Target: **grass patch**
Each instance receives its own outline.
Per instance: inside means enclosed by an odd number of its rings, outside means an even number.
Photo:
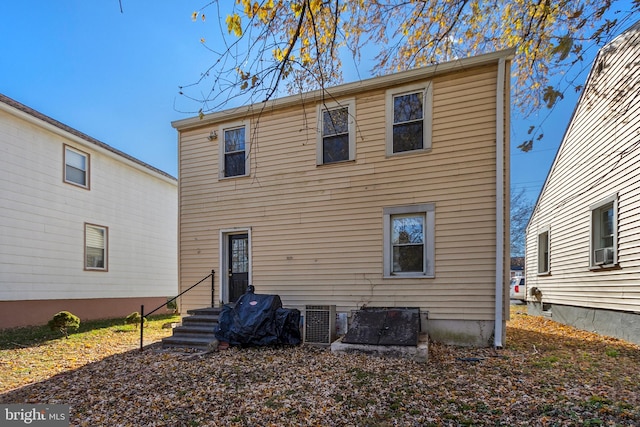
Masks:
[[[17,328],[3,329],[0,335],[0,350],[8,350],[39,346],[49,341],[54,341],[65,337],[57,330],[52,330],[46,325],[41,326],[21,327]],[[105,319],[89,321],[82,321],[78,330],[69,331],[69,339],[77,341],[86,339],[87,336],[101,336],[101,330],[108,329],[118,332],[130,332],[136,329],[134,325],[124,325],[122,317],[114,319]],[[160,315],[149,318],[154,322],[158,322],[179,321],[179,316],[175,315]],[[158,329],[154,326],[151,330]],[[147,329],[144,330],[146,335]]]
[[[592,395],[588,400],[588,405],[593,407],[599,409],[607,405],[611,404],[611,400],[608,399],[608,398],[596,395]]]
[[[122,318],[81,322],[79,329],[69,334],[68,340],[58,331],[51,331],[48,326],[41,326],[4,329],[0,335],[0,365],[5,373],[0,378],[0,393],[26,384],[46,379],[64,371],[77,368],[86,364],[100,360],[108,356],[137,348],[139,344],[139,330],[133,325],[124,325]],[[144,344],[148,345],[172,334],[171,329],[162,329],[164,323],[180,321],[178,315],[162,315],[151,317],[144,331]]]
[[[606,355],[610,357],[618,357],[620,354],[619,350],[614,348],[607,348],[605,352]]]
[[[533,362],[533,366],[540,368],[552,368],[554,364],[558,362],[560,360],[558,356],[552,355],[548,356],[546,356],[535,362]]]

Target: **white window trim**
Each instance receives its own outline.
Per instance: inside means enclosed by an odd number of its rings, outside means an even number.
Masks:
[[[383,208],[383,278],[435,278],[435,270],[434,266],[435,262],[435,203]],[[425,225],[424,260],[425,264],[423,272],[392,273],[392,264],[391,223],[391,217],[395,215],[412,214],[416,214],[421,213],[425,215]]]
[[[109,257],[108,253],[109,243],[109,231],[108,227],[100,225],[89,223],[84,223],[84,248],[83,252],[84,256],[83,259],[84,271],[108,271],[108,261]],[[104,267],[95,267],[87,266],[87,249],[88,245],[87,238],[87,230],[89,227],[98,229],[102,229],[104,232]]]
[[[219,169],[218,178],[221,180],[232,179],[250,176],[250,125],[248,121],[238,121],[223,124],[219,126],[218,132],[219,138],[218,137],[219,153]],[[235,129],[236,128],[245,127],[245,174],[243,175],[225,176],[225,147],[224,134],[225,130]]]
[[[408,155],[414,153],[427,152],[431,150],[432,140],[432,123],[433,101],[433,85],[431,81],[420,84],[417,84],[390,89],[386,91],[385,96],[386,128],[386,157],[404,155]],[[393,119],[394,115],[393,106],[393,100],[395,96],[423,91],[423,149],[406,151],[395,153],[393,151]]]
[[[550,261],[551,255],[551,241],[550,226],[546,226],[538,229],[536,236],[536,254],[537,252],[536,261],[536,273],[541,276],[546,275],[550,275],[551,267]],[[544,272],[540,270],[541,254],[540,241],[540,237],[546,233],[547,237],[547,258],[546,260],[547,268]]]
[[[331,102],[319,103],[316,110],[317,122],[316,155],[316,166],[337,164],[355,160],[356,140],[356,132],[355,99],[351,98],[346,100]],[[348,107],[348,117],[349,147],[349,156],[348,160],[328,163],[324,163],[323,154],[323,128],[323,112],[344,107]]]
[[[592,270],[599,270],[603,268],[613,267],[618,265],[618,193],[615,193],[598,202],[589,206],[589,212],[590,216],[589,221],[590,226],[589,231],[589,268]],[[596,211],[608,204],[612,204],[613,208],[613,240],[612,244],[613,254],[613,259],[612,263],[604,264],[595,264],[595,250],[600,248],[594,247],[594,211]]]
[[[76,186],[81,188],[88,189],[90,188],[90,154],[83,151],[77,149],[67,144],[63,144],[63,181],[68,184]],[[67,179],[66,169],[67,167],[67,161],[66,157],[67,153],[67,150],[71,151],[86,158],[86,162],[85,179],[85,185],[81,184]]]

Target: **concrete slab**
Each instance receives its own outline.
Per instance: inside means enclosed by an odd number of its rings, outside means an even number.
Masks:
[[[415,361],[421,363],[427,363],[428,359],[428,334],[420,334],[418,338],[418,344],[414,346],[384,345],[354,344],[343,343],[341,338],[331,344],[331,351],[338,354],[359,353],[380,357],[401,358]]]

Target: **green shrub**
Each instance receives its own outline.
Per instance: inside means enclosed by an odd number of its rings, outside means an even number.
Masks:
[[[78,317],[67,311],[61,311],[53,316],[53,318],[47,323],[51,330],[58,330],[65,335],[66,338],[68,338],[68,329],[78,329],[80,325],[80,320]]]
[[[139,312],[136,311],[127,316],[124,321],[125,324],[134,324],[136,328],[137,330],[137,328],[140,323],[141,316]],[[144,322],[145,325],[147,323],[147,319],[145,317]]]
[[[170,312],[175,313],[177,312],[177,302],[174,298],[173,300],[168,299],[168,301],[166,305],[166,307]]]

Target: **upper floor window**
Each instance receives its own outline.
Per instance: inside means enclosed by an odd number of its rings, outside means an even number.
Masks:
[[[85,224],[85,270],[107,270],[107,254],[108,232],[108,228],[101,226],[89,224]]]
[[[246,138],[248,134],[247,126],[243,124],[232,124],[222,129],[222,136],[223,140],[220,146],[221,150],[221,164],[220,162],[221,177],[228,177],[245,176],[249,174],[249,158],[247,150],[247,142]]]
[[[595,267],[607,266],[617,264],[617,193],[590,207],[591,215],[591,258],[590,266]]]
[[[388,90],[386,94],[387,125],[386,144],[387,155],[424,150],[429,150],[431,146],[432,85],[430,82],[424,85],[417,85]]]
[[[80,151],[65,145],[64,148],[64,181],[68,183],[86,188],[89,188],[89,154]]]
[[[384,208],[383,213],[384,277],[434,277],[434,260],[435,204],[418,205]]]
[[[320,105],[318,110],[319,124],[319,134],[317,144],[317,164],[320,165],[351,160],[355,160],[355,102],[351,100],[335,103],[327,103]]]
[[[549,234],[549,230],[548,228],[540,233],[539,231],[537,244],[538,248],[538,266],[537,270],[538,274],[548,274],[550,271]]]

